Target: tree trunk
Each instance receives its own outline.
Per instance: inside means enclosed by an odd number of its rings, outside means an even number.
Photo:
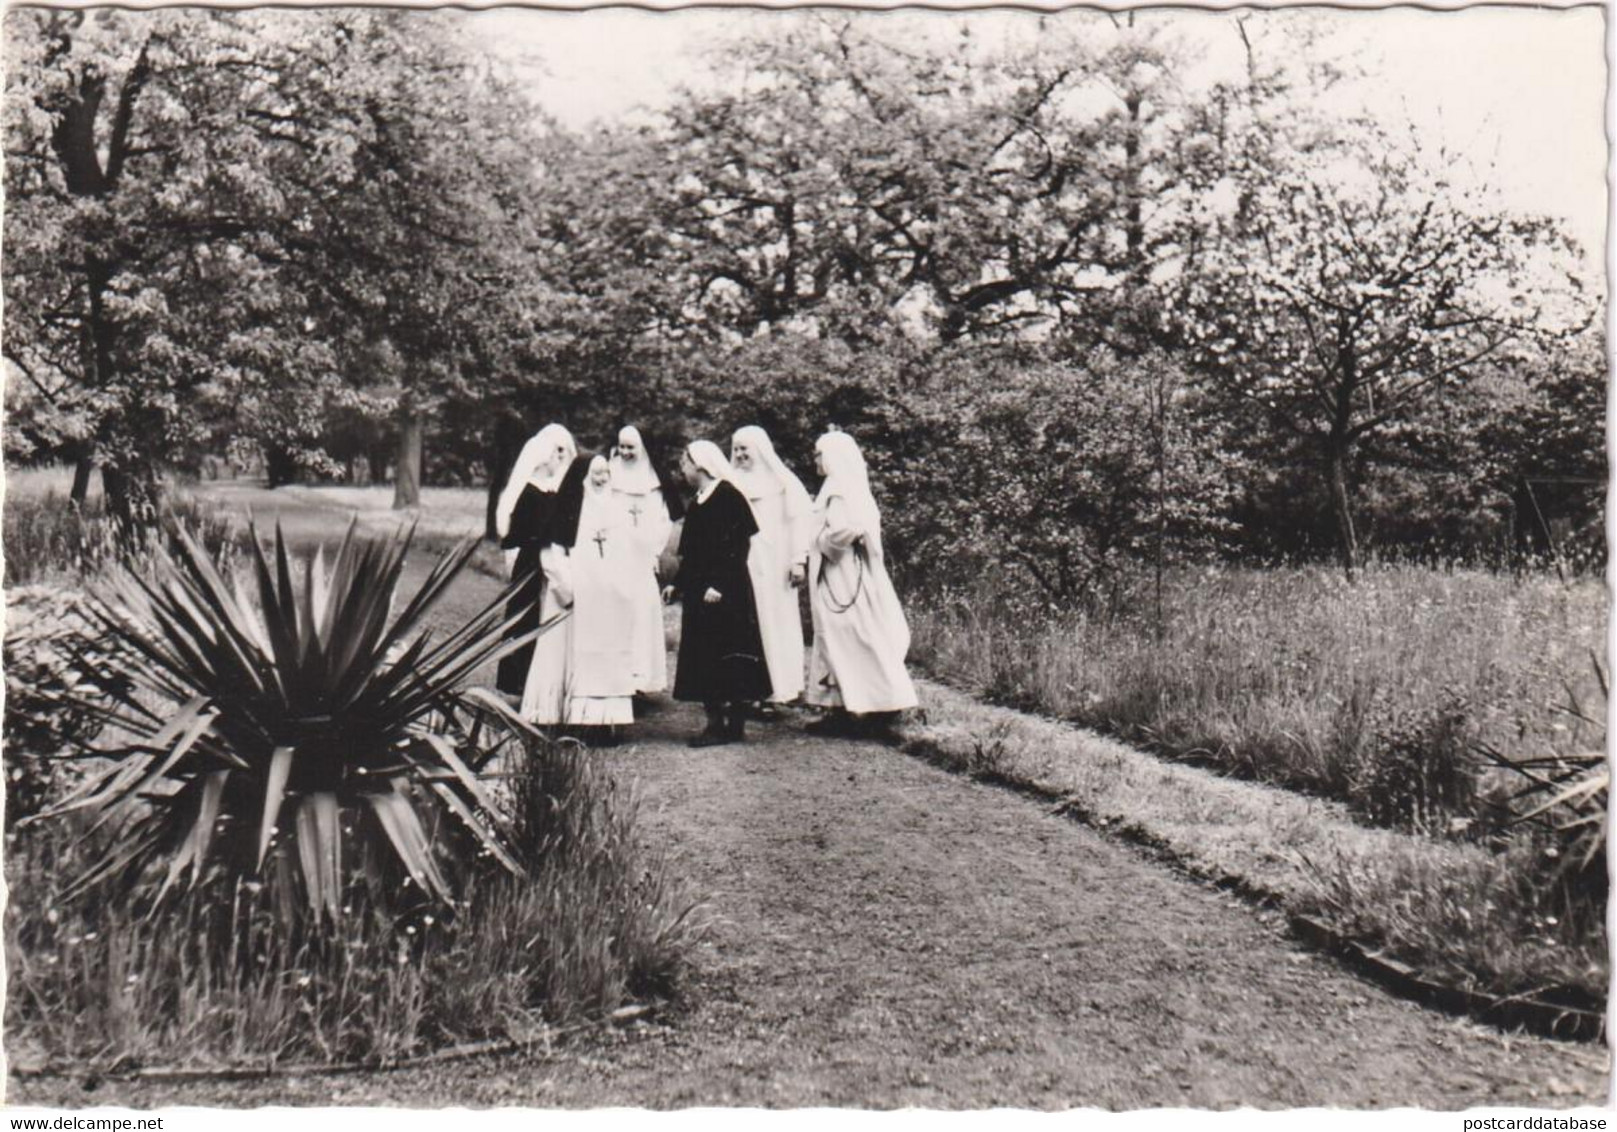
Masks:
[[[273,489],[294,482],[296,475],[296,461],[292,453],[286,447],[275,445],[265,447],[265,469],[268,486]]]
[[[1124,100],[1128,118],[1128,130],[1124,141],[1125,164],[1125,232],[1127,255],[1126,269],[1131,272],[1139,269],[1144,236],[1143,227],[1140,145],[1142,96],[1132,90]]]
[[[70,494],[70,501],[73,505],[81,507],[86,503],[92,475],[95,468],[95,461],[92,452],[86,451],[78,457],[75,463],[74,476]]]
[[[1337,323],[1338,371],[1335,385],[1333,413],[1326,439],[1328,483],[1334,518],[1337,526],[1339,560],[1349,581],[1353,581],[1358,565],[1358,550],[1350,503],[1347,479],[1347,464],[1352,437],[1350,427],[1353,417],[1353,400],[1359,384],[1358,355],[1351,325],[1345,315],[1340,315]]]
[[[1338,533],[1338,559],[1349,579],[1353,580],[1358,564],[1358,551],[1350,503],[1346,471],[1347,456],[1344,445],[1332,439],[1328,460],[1328,473],[1330,496]]]
[[[393,509],[417,508],[420,503],[424,422],[420,412],[411,410],[402,415],[399,426]]]
[[[156,525],[159,516],[160,490],[155,468],[144,464],[123,467],[102,466],[102,479],[108,512],[125,532]]]
[[[370,444],[366,451],[366,460],[369,472],[369,484],[378,485],[386,482],[388,475],[388,452],[385,443]]]
[[[496,518],[499,497],[502,493],[510,468],[504,451],[497,446],[485,455],[484,465],[487,476],[487,485],[485,507],[485,539],[499,541]]]

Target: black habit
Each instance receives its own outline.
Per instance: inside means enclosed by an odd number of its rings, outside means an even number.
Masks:
[[[719,481],[705,501],[693,502],[686,515],[679,545],[680,564],[674,583],[682,604],[682,629],[673,694],[677,700],[724,704],[768,699],[772,691],[763,652],[755,601],[747,566],[751,538],[758,528],[746,498],[728,481]],[[703,598],[709,587],[723,595],[718,603],[705,603]]]
[[[539,557],[546,546],[558,543],[568,547],[574,542],[588,459],[575,458],[556,490],[546,491],[528,483],[514,505],[507,534],[501,541],[501,548],[518,550],[512,576],[522,584],[507,605],[507,618],[522,613],[521,619],[507,633],[508,637],[520,636],[538,627],[546,581]],[[518,697],[523,694],[534,650],[531,642],[499,660],[496,685],[499,691]]]

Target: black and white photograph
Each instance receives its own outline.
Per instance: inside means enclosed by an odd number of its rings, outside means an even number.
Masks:
[[[1607,8],[1139,8],[10,6],[3,13],[4,1100],[14,1114],[194,1112],[215,1122],[287,1105],[369,1125],[442,1109],[674,1113],[780,1118],[792,1110],[1198,1115],[1245,1110],[1413,1111],[1454,1132],[1468,1111],[1603,1118],[1609,1109]]]

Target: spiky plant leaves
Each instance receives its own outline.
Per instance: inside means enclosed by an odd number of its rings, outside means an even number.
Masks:
[[[300,861],[311,904],[335,921],[340,918],[342,901],[341,846],[339,807],[336,795],[328,791],[318,791],[302,799],[297,812],[297,839]]]
[[[257,857],[257,867],[261,869],[272,839],[277,827],[295,748],[289,746],[275,748],[271,756],[266,776],[260,826]]]
[[[432,853],[430,841],[416,811],[406,797],[406,781],[402,775],[389,780],[389,789],[364,795],[364,800],[368,803],[413,881],[442,899],[450,899],[449,888]]]
[[[476,549],[470,540],[435,561],[420,587],[392,614],[414,528],[383,539],[361,539],[352,523],[329,560],[323,548],[299,563],[278,526],[267,547],[251,523],[247,571],[226,578],[187,532],[177,530],[172,550],[153,557],[145,574],[120,573],[90,609],[110,659],[88,674],[106,698],[99,711],[120,741],[85,752],[112,761],[108,769],[43,817],[87,810],[116,831],[112,843],[80,880],[80,887],[159,875],[158,900],[189,874],[191,888],[213,867],[235,880],[262,877],[277,887],[295,876],[308,915],[336,920],[344,906],[343,839],[346,827],[369,842],[358,857],[373,874],[388,854],[432,899],[452,898],[444,864],[484,852],[506,868],[521,871],[477,773],[510,733],[526,728],[500,700],[461,686],[478,667],[534,640],[561,618],[519,635],[506,607],[522,583],[518,579],[439,641],[422,624]],[[437,815],[452,815],[453,827],[442,827]],[[277,890],[278,905],[295,894]]]
[[[166,875],[158,894],[157,903],[161,903],[162,896],[174,885],[186,869],[190,868],[193,887],[198,878],[208,853],[218,821],[225,783],[228,776],[228,771],[217,770],[204,773],[185,788],[185,792],[197,794],[196,812],[177,849],[171,854]]]
[[[1526,780],[1526,784],[1504,799],[1505,825],[1535,826],[1554,840],[1562,859],[1555,871],[1557,878],[1592,884],[1603,894],[1607,883],[1602,865],[1606,857],[1610,770],[1605,751],[1605,712],[1586,710],[1568,685],[1568,703],[1556,708],[1591,728],[1598,740],[1580,752],[1510,757],[1488,743],[1474,743],[1471,748],[1494,765]],[[1609,697],[1608,676],[1598,657],[1591,654],[1591,665],[1603,698]]]

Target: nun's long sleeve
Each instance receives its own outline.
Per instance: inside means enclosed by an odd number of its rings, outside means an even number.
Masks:
[[[865,530],[855,525],[846,503],[839,497],[832,497],[826,504],[825,522],[816,541],[819,552],[830,558],[839,558],[845,550],[864,536]]]

